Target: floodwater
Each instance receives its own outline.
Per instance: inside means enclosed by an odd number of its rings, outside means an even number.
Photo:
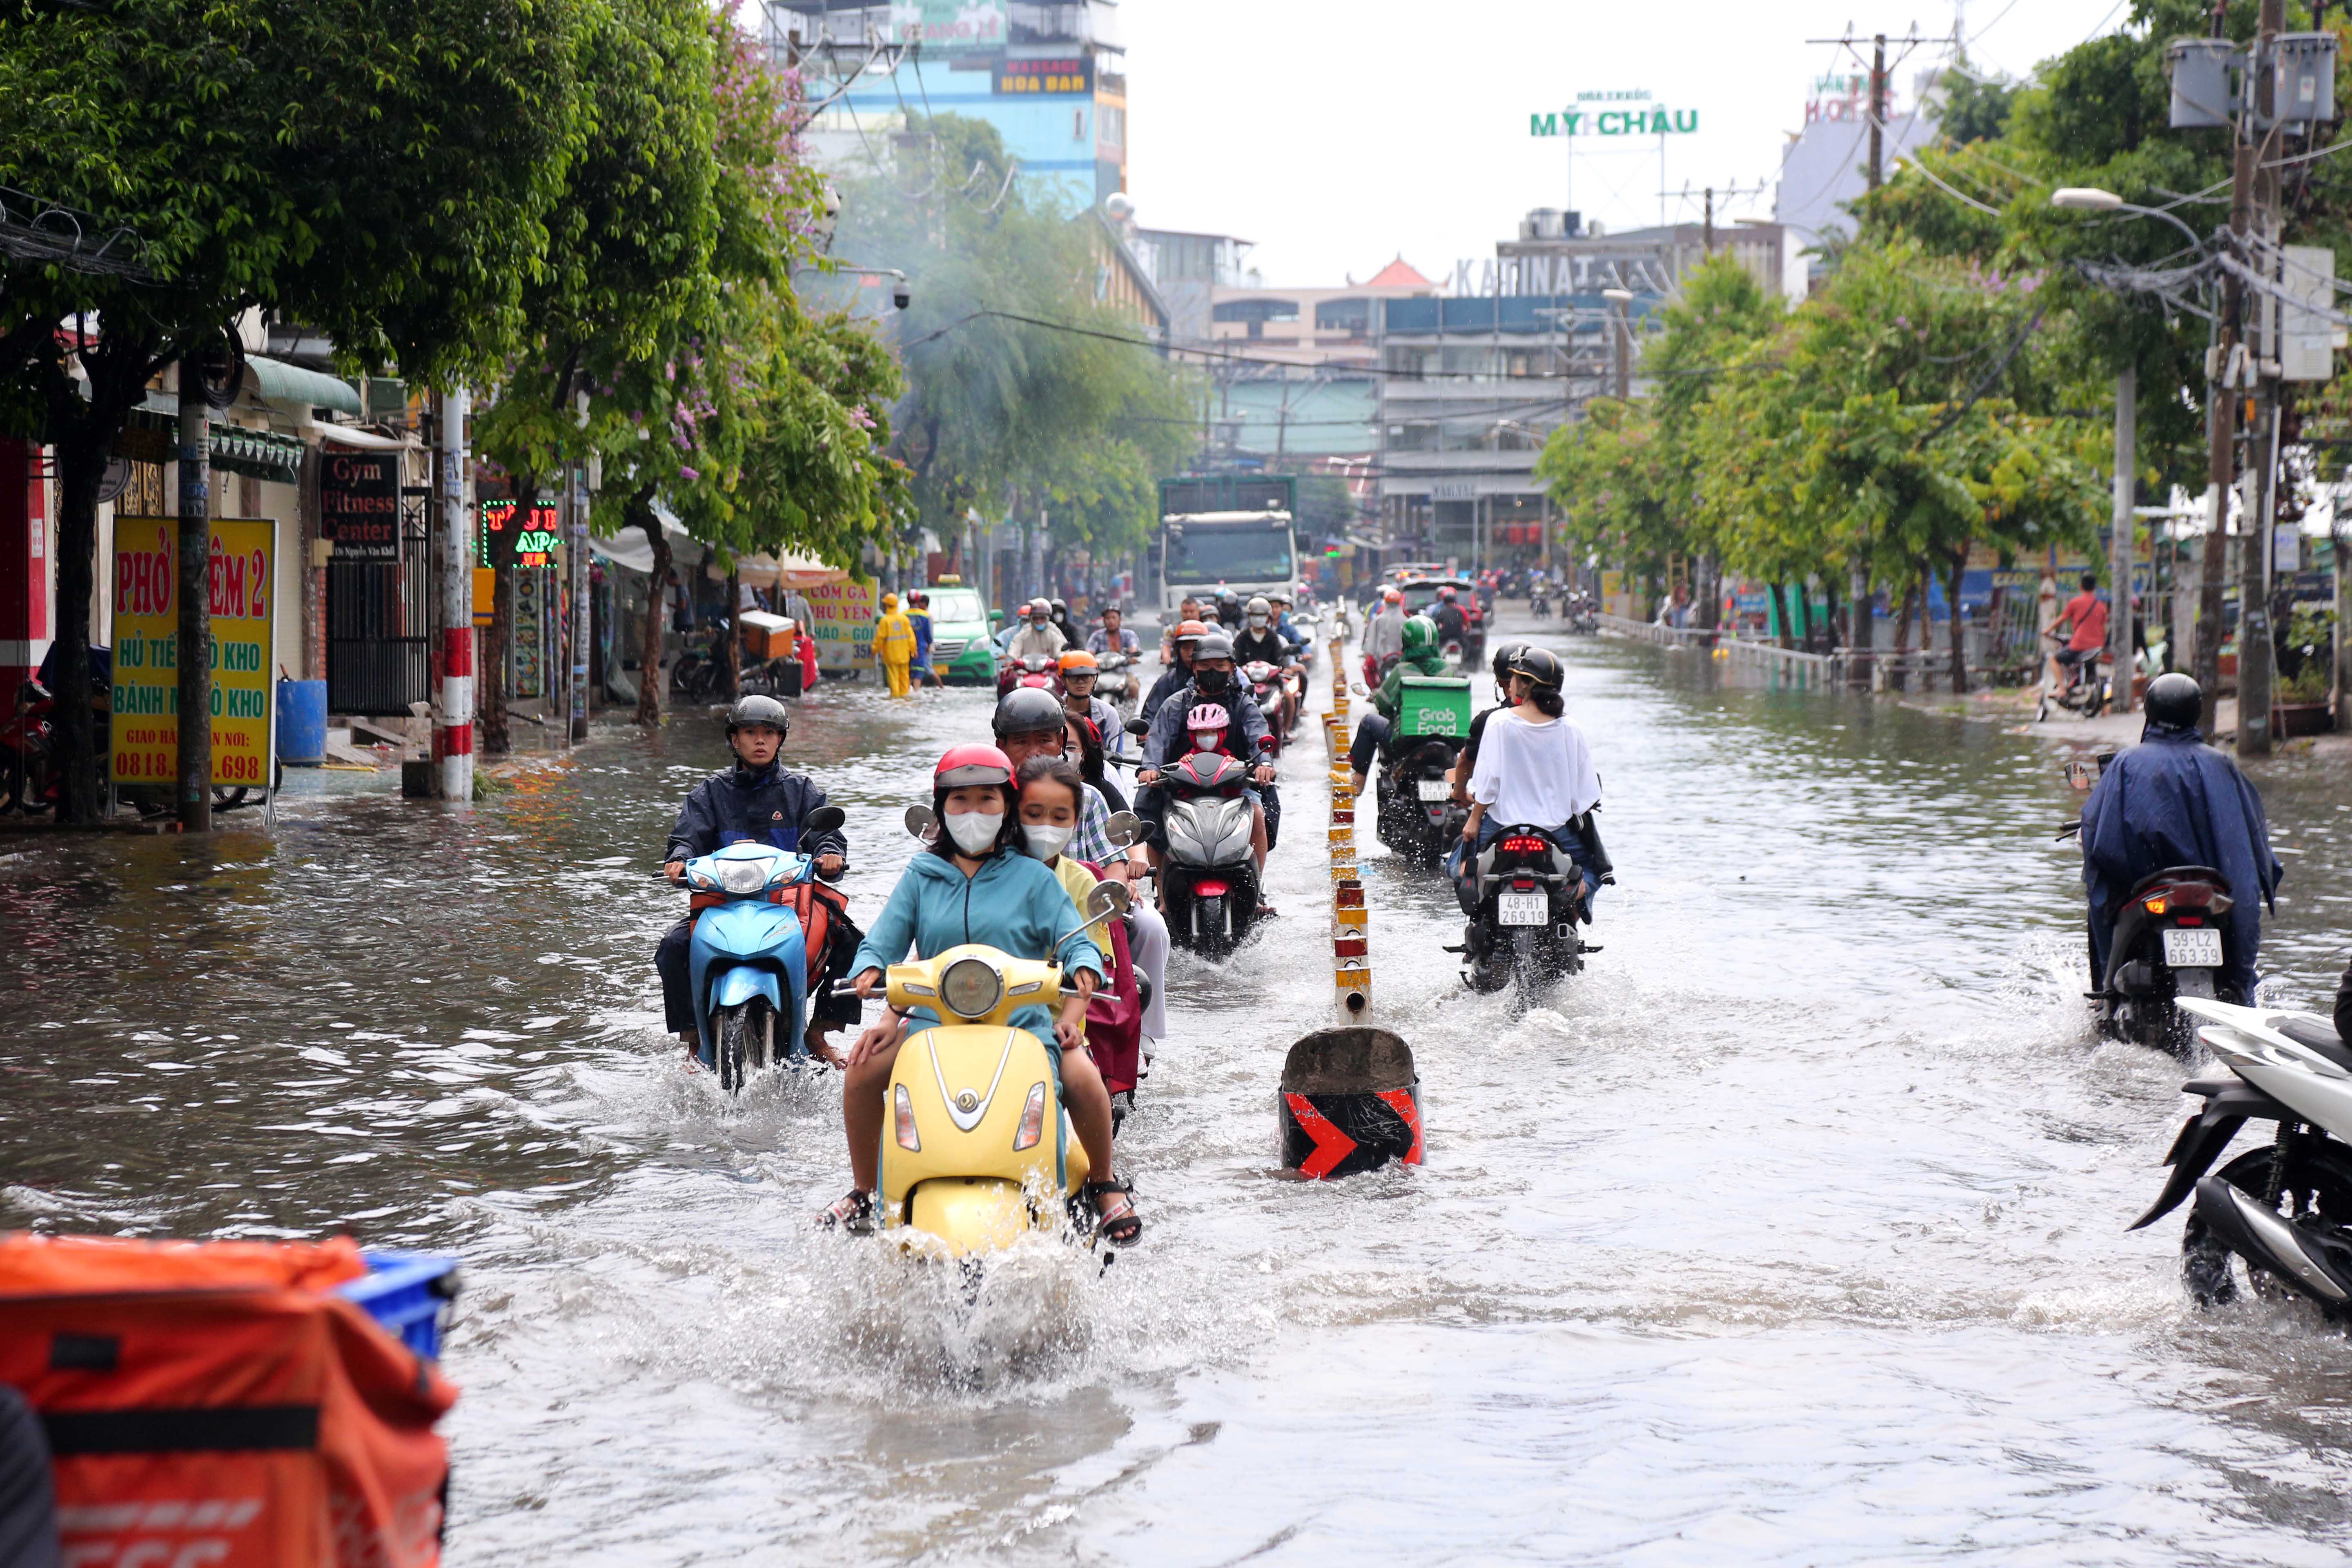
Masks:
[[[847,1183],[833,1082],[771,1079],[730,1107],[661,1035],[649,950],[677,900],[649,879],[676,799],[722,755],[712,722],[598,739],[572,767],[467,812],[378,796],[296,803],[273,838],[1,840],[0,1224],[149,1234],[303,1237],[332,1231],[465,1255],[467,1284],[445,1364],[458,1384],[449,1561],[643,1564],[707,1562],[1330,1562],[2339,1563],[2352,1546],[2352,1344],[2291,1306],[2195,1312],[2176,1283],[2177,1224],[2129,1235],[2181,1110],[2179,1065],[2084,1027],[2076,855],[2051,835],[2076,808],[2053,747],[2001,727],[1856,699],[1731,688],[1693,655],[1563,638],[1572,712],[1600,753],[1619,886],[1605,895],[1592,967],[1540,1011],[1466,994],[1442,947],[1461,927],[1443,888],[1369,860],[1377,1018],[1412,1043],[1425,1086],[1429,1163],[1320,1186],[1278,1176],[1274,1090],[1284,1047],[1328,1020],[1318,744],[1286,759],[1290,833],[1271,878],[1282,918],[1221,972],[1177,958],[1173,1029],[1120,1143],[1149,1230],[1108,1273],[1076,1249],[1039,1242],[968,1301],[935,1270],[809,1225]],[[790,752],[849,810],[857,907],[874,908],[913,847],[895,824],[943,743],[985,733],[985,698],[830,689],[801,707]],[[2286,757],[2258,768],[2289,876],[2266,956],[2278,998],[2324,1003],[2345,955],[2352,793],[2326,763]]]

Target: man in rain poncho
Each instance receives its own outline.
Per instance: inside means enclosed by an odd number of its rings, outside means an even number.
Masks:
[[[874,658],[885,675],[890,697],[902,699],[910,695],[909,668],[916,647],[916,635],[912,624],[899,609],[898,595],[886,593],[883,596],[874,640]]]
[[[2284,870],[2271,851],[2261,798],[2230,758],[2204,743],[2197,727],[2202,691],[2189,677],[2174,672],[2150,682],[2146,694],[2147,721],[2141,744],[2109,762],[2081,811],[2081,841],[2095,985],[2104,985],[2110,957],[2108,948],[2120,904],[2148,874],[2177,866],[2210,866],[2227,879],[2234,906],[2222,982],[2242,1000],[2252,999],[2260,937],[2261,906],[2271,901]]]

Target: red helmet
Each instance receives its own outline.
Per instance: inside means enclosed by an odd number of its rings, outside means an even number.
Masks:
[[[934,773],[935,790],[942,791],[974,785],[999,785],[1011,784],[1014,770],[1006,754],[996,746],[985,744],[967,744],[951,748],[940,758]]]

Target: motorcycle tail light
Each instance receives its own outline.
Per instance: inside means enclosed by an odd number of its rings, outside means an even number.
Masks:
[[[1046,1086],[1043,1081],[1033,1086],[1027,1098],[1013,1146],[1015,1151],[1026,1150],[1036,1145],[1041,1141],[1046,1099]]]
[[[1531,878],[1519,878],[1513,880],[1512,887],[1515,891],[1528,891],[1532,890],[1534,884]]]
[[[2149,914],[2161,916],[2167,912],[2169,904],[2166,896],[2159,895],[2147,898],[2144,901],[2144,907]]]
[[[2187,928],[2195,928],[2203,926],[2203,919],[2200,916],[2183,916],[2177,920],[2176,924],[2180,927]]]
[[[1538,837],[1513,837],[1503,839],[1500,847],[1504,852],[1515,854],[1540,854],[1549,847],[1548,842]]]
[[[900,1148],[912,1152],[920,1152],[920,1144],[909,1093],[906,1085],[902,1083],[896,1087],[894,1096],[894,1113],[896,1139]]]

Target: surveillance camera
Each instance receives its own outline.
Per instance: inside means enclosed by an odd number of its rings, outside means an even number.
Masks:
[[[908,309],[911,301],[911,292],[909,287],[903,281],[895,286],[892,296],[894,307],[901,311]]]

